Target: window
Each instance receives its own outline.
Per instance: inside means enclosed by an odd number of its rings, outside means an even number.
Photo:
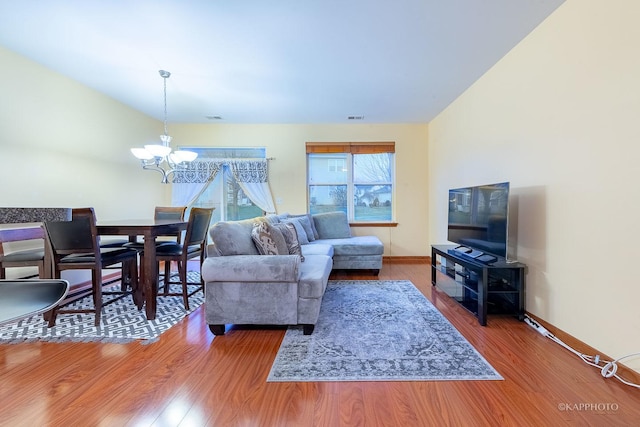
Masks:
[[[394,184],[393,180],[395,144],[391,142],[377,143],[315,143],[309,142],[307,146],[308,210],[311,214],[338,210],[346,212],[350,221],[361,222],[391,222],[393,217],[393,204]]]

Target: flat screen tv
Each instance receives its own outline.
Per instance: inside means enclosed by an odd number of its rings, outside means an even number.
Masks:
[[[449,190],[448,209],[448,240],[462,246],[462,253],[468,252],[470,256],[476,257],[488,254],[506,258],[507,254],[508,232],[509,182],[500,183],[453,189]],[[469,247],[473,252],[464,249]]]

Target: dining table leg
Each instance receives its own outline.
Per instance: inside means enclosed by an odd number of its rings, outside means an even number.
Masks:
[[[154,320],[156,317],[157,283],[158,273],[156,259],[156,236],[149,232],[144,234],[144,262],[142,266],[144,279],[143,287],[147,320]]]
[[[140,267],[137,273],[137,280],[135,288],[132,288],[133,300],[137,308],[140,310],[144,307],[144,286],[143,279],[144,281],[143,267],[142,265],[138,266],[136,263],[136,268]],[[137,235],[129,235],[129,242],[137,242]]]

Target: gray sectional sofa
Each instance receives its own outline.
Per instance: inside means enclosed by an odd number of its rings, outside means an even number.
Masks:
[[[225,324],[296,325],[303,325],[304,334],[311,334],[317,321],[323,296],[332,269],[371,269],[377,275],[382,265],[383,243],[375,236],[352,236],[346,215],[342,212],[330,212],[313,215],[270,215],[246,220],[217,222],[209,231],[213,244],[209,245],[201,271],[205,286],[205,318],[212,332],[217,335],[225,334]]]

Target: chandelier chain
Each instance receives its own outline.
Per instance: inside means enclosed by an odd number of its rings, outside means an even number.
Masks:
[[[167,128],[167,94],[166,96],[167,90],[167,80],[168,76],[163,75],[164,89],[164,136],[168,135]]]

